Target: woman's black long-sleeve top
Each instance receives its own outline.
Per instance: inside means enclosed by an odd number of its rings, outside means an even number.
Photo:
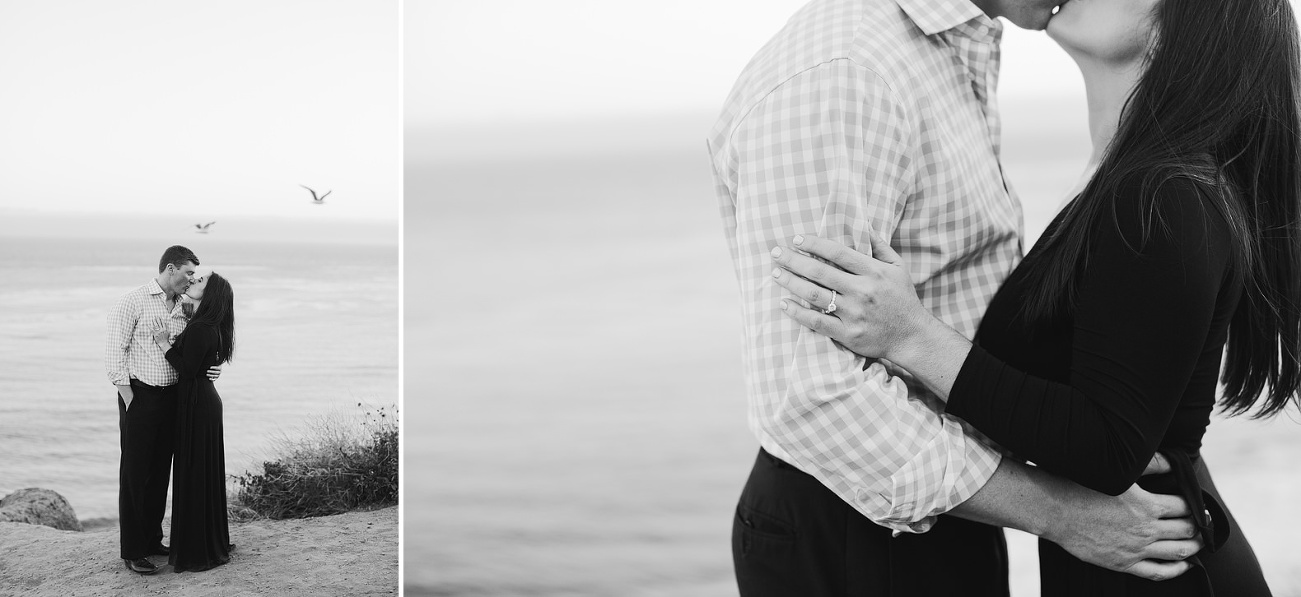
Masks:
[[[1122,184],[1116,201],[1117,225],[1106,212],[1090,233],[1086,265],[1077,270],[1075,312],[1056,316],[1052,321],[1027,324],[1022,308],[1029,289],[1042,282],[1032,278],[1027,265],[1046,254],[1036,246],[990,302],[972,349],[952,387],[947,408],[1014,453],[1054,473],[1110,495],[1118,495],[1134,484],[1156,451],[1179,450],[1195,458],[1215,403],[1222,353],[1231,318],[1243,289],[1240,277],[1234,274],[1233,237],[1227,224],[1192,183],[1178,178],[1161,184],[1150,201],[1141,201],[1139,183]],[[1146,238],[1144,220],[1156,218]],[[1044,234],[1051,235],[1060,222],[1060,215]]]

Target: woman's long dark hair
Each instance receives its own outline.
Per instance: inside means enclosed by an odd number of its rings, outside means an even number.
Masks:
[[[228,280],[213,271],[210,275],[199,305],[188,325],[187,330],[196,325],[210,325],[218,330],[221,344],[218,360],[218,364],[232,361],[235,343],[234,327],[233,292]]]
[[[1143,201],[1152,201],[1159,186],[1175,178],[1186,179],[1202,191],[1198,199],[1217,211],[1233,231],[1237,245],[1231,264],[1244,282],[1244,291],[1230,324],[1223,378],[1225,393],[1221,406],[1232,415],[1248,411],[1264,396],[1257,418],[1274,415],[1296,399],[1301,377],[1301,248],[1301,156],[1298,78],[1301,74],[1297,28],[1289,0],[1163,0],[1152,14],[1158,38],[1148,51],[1146,69],[1126,102],[1119,127],[1097,170],[1047,242],[1043,257],[1028,265],[1034,278],[1044,281],[1027,296],[1026,316],[1032,322],[1074,309],[1076,276],[1087,264],[1089,234],[1108,216],[1117,227],[1115,203],[1119,186],[1131,180],[1141,183]],[[1159,215],[1154,204],[1141,210],[1154,216],[1143,223],[1148,235]]]

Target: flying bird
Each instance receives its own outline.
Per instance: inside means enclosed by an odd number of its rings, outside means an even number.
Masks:
[[[332,193],[332,190],[326,192],[325,194],[318,197],[316,191],[310,188],[300,184],[301,187],[308,190],[312,195],[312,197],[314,204],[322,204],[327,196]]]
[[[205,224],[195,224],[196,232],[199,233],[204,234],[208,233],[209,229],[216,221],[212,221]]]

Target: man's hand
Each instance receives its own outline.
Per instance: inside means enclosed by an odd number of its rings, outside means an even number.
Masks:
[[[119,394],[123,401],[126,409],[129,410],[130,405],[133,400],[133,391],[130,385],[119,385],[115,384]]]
[[[1018,529],[1054,542],[1079,559],[1104,568],[1154,580],[1169,579],[1184,573],[1191,567],[1183,561],[1201,548],[1188,505],[1178,496],[1151,494],[1135,485],[1122,495],[1113,497],[1091,490],[1032,466],[1005,457],[986,485],[949,513],[969,520]],[[1170,471],[1170,464],[1158,455],[1149,464],[1144,474],[1158,474]]]
[[[1043,536],[1078,558],[1098,566],[1156,581],[1173,578],[1186,572],[1191,567],[1185,560],[1198,552],[1203,545],[1197,534],[1187,503],[1179,496],[1152,494],[1135,485],[1122,495],[1113,497],[1081,488],[1078,497],[1064,509],[1060,527]],[[1170,465],[1158,453],[1149,464],[1144,474],[1158,474],[1170,471]]]
[[[219,377],[221,373],[222,366],[219,364],[210,368],[207,373],[207,376],[210,381],[216,381]]]
[[[1167,459],[1157,451],[1141,475],[1145,476],[1168,473],[1173,470]]]

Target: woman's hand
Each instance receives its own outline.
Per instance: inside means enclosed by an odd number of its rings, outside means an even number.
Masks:
[[[170,348],[170,331],[161,318],[155,318],[150,334],[156,343],[165,350]]]
[[[873,234],[871,240],[872,255],[865,255],[836,242],[811,236],[796,236],[792,241],[793,247],[826,260],[830,265],[790,249],[773,248],[772,255],[777,267],[772,274],[778,284],[815,308],[809,310],[793,300],[782,299],[783,312],[810,330],[831,338],[857,354],[870,358],[894,359],[928,326],[938,322],[920,302],[902,259],[887,243]]]

